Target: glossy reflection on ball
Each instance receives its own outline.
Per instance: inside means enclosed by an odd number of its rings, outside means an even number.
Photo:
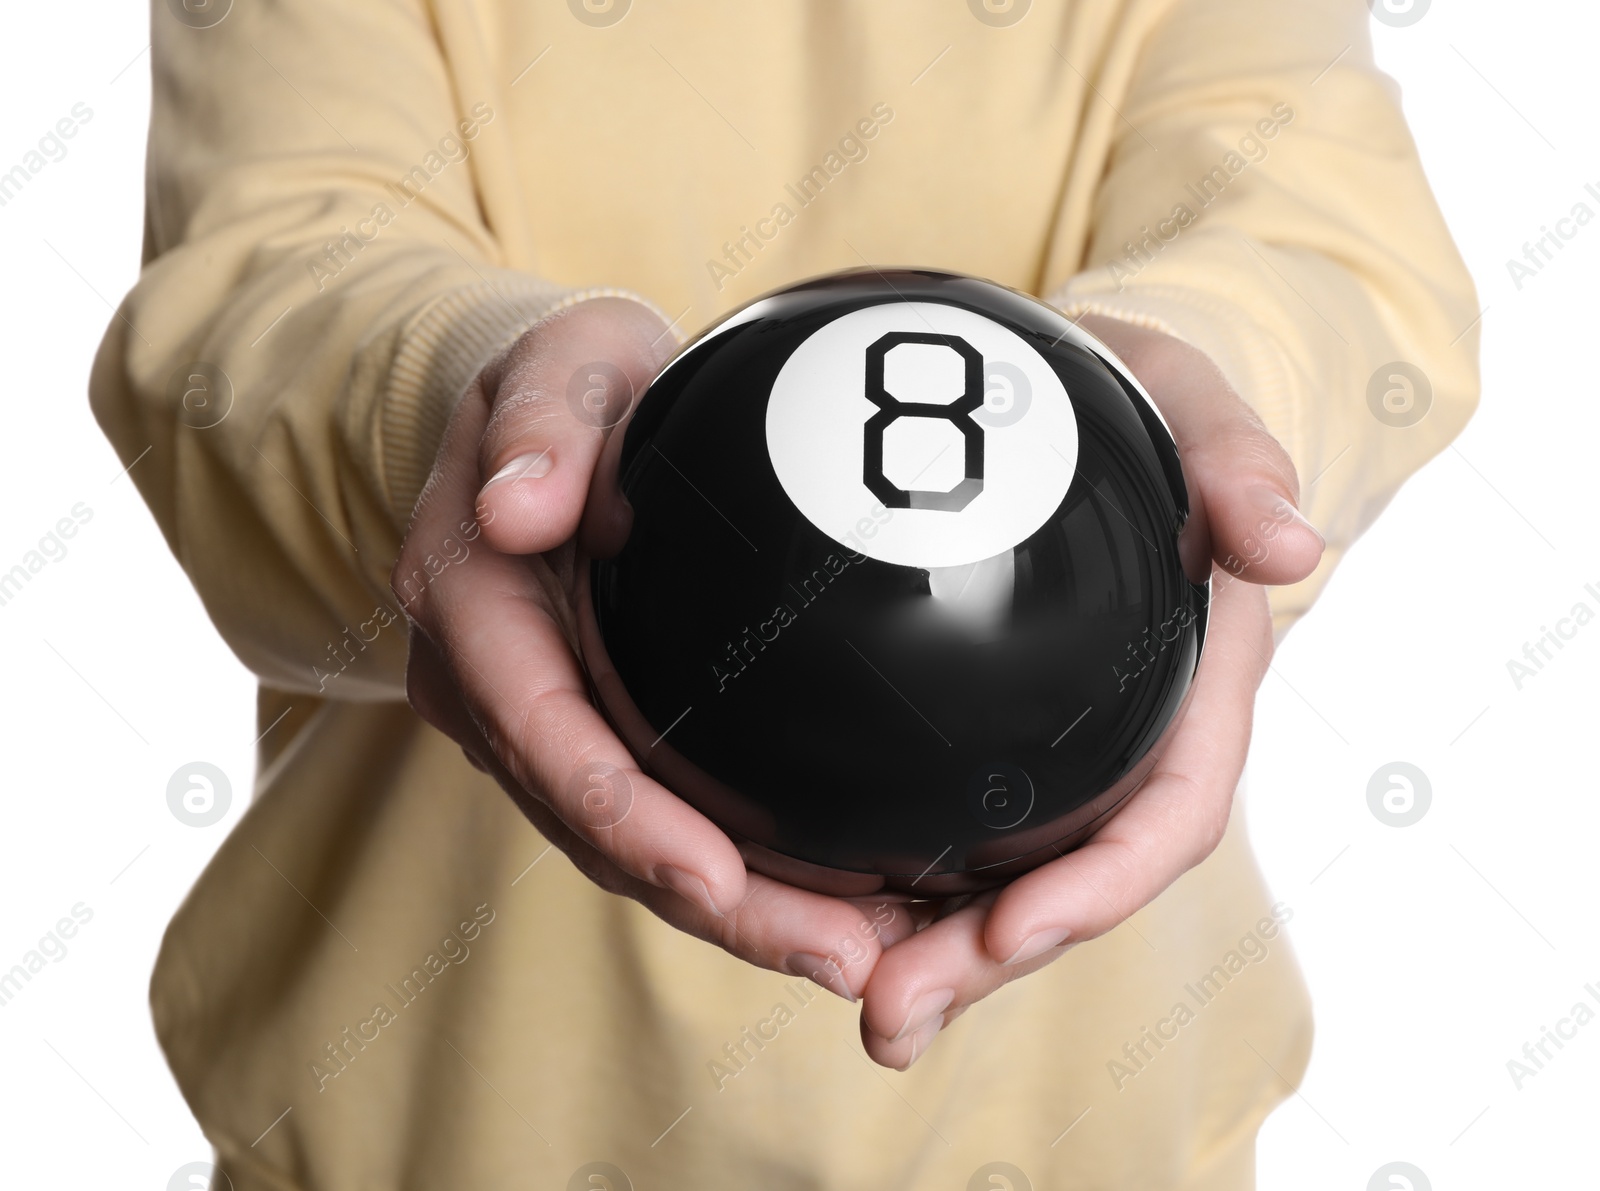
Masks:
[[[598,701],[646,770],[726,829],[755,869],[827,893],[860,893],[887,888],[927,897],[970,891],[1003,881],[1083,842],[1147,776],[1191,686],[1203,643],[1209,587],[1185,574],[1176,543],[1190,509],[1175,444],[1160,414],[1111,353],[1049,306],[988,281],[929,270],[861,270],[820,277],[759,299],[724,319],[678,353],[641,397],[622,434],[619,477],[634,514],[625,544],[581,573],[580,641]]]

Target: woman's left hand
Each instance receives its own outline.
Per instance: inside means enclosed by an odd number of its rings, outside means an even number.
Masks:
[[[882,1065],[904,1069],[926,1052],[943,1026],[997,988],[1060,959],[1073,945],[1108,932],[1213,852],[1225,832],[1250,741],[1255,694],[1273,653],[1273,635],[1264,586],[1297,582],[1311,573],[1323,555],[1324,539],[1298,514],[1299,479],[1285,450],[1205,354],[1175,338],[1121,321],[1089,315],[1079,324],[1121,356],[1161,409],[1179,445],[1193,511],[1180,545],[1192,574],[1209,561],[1214,567],[1207,639],[1186,711],[1167,737],[1163,753],[1149,778],[1108,822],[1081,847],[961,905],[884,949],[865,987],[861,1035],[868,1055]]]

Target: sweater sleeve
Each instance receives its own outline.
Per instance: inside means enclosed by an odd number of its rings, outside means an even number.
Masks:
[[[505,249],[477,199],[481,145],[497,133],[492,94],[471,94],[451,68],[424,0],[368,0],[330,5],[311,0],[239,4],[213,28],[190,28],[155,0],[152,23],[153,106],[148,152],[143,270],[107,329],[90,379],[91,406],[227,643],[269,685],[349,699],[403,698],[406,632],[386,578],[454,402],[479,367],[544,313],[590,295],[505,267]]]
[[[1300,475],[1303,511],[1329,541],[1323,561],[1306,581],[1270,592],[1276,635],[1306,611],[1343,555],[1410,475],[1458,435],[1478,400],[1476,293],[1428,186],[1399,105],[1398,87],[1373,65],[1366,5],[1359,0],[1232,0],[1178,0],[1167,6],[1120,70],[1113,60],[1100,87],[1113,133],[1103,176],[1094,192],[1085,260],[1063,264],[1076,273],[1055,286],[1052,300],[1072,317],[1091,311],[1155,327],[1206,352],[1289,452]]]

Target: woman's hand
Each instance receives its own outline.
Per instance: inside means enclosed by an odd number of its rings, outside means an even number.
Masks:
[[[1090,316],[1081,323],[1121,356],[1156,400],[1180,445],[1194,512],[1180,544],[1190,570],[1216,563],[1207,643],[1188,707],[1153,774],[1127,804],[1082,848],[970,901],[909,904],[890,898],[839,899],[805,891],[748,871],[723,831],[643,773],[590,702],[575,650],[574,567],[578,546],[615,545],[632,515],[616,488],[616,453],[602,451],[613,423],[675,347],[668,329],[649,307],[623,298],[596,298],[546,317],[482,371],[456,407],[393,573],[392,585],[412,621],[407,693],[420,715],[459,742],[472,763],[495,776],[537,828],[599,886],[637,899],[669,923],[759,966],[805,976],[852,1000],[865,993],[861,1034],[869,1056],[903,1069],[968,1005],[1124,920],[1214,849],[1225,829],[1249,742],[1254,696],[1273,649],[1263,584],[1293,583],[1311,572],[1321,555],[1322,539],[1294,510],[1299,485],[1288,456],[1202,353],[1157,332]]]
[[[1213,851],[1223,836],[1248,749],[1255,695],[1273,652],[1273,640],[1264,585],[1293,583],[1309,575],[1322,556],[1323,538],[1297,513],[1298,479],[1286,452],[1203,353],[1164,334],[1107,318],[1086,315],[1080,323],[1126,362],[1161,409],[1179,445],[1193,510],[1180,545],[1192,575],[1215,563],[1206,645],[1186,712],[1167,740],[1164,753],[1148,780],[1084,846],[953,909],[926,928],[889,946],[878,960],[866,989],[861,1034],[868,1054],[881,1064],[903,1069],[926,1051],[941,1027],[998,987],[1057,960],[1073,945],[1113,929]]]
[[[587,543],[619,541],[631,515],[616,486],[616,452],[601,456],[608,433],[676,347],[670,328],[644,304],[624,298],[593,298],[541,320],[480,373],[459,399],[390,580],[411,621],[407,682],[409,701],[423,718],[458,742],[474,765],[495,776],[541,833],[602,888],[632,897],[677,928],[711,941],[753,964],[810,978],[854,1001],[882,948],[916,929],[906,908],[870,898],[856,903],[801,890],[747,871],[733,842],[708,819],[638,770],[631,755],[590,702],[575,648],[574,565],[580,533]]]

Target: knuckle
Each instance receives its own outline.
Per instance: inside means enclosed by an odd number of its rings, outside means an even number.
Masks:
[[[491,439],[508,437],[511,433],[525,431],[549,420],[554,413],[556,392],[547,367],[519,370],[501,390],[489,419],[485,437]]]
[[[520,387],[499,402],[490,417],[482,438],[479,451],[479,468],[485,479],[517,455],[539,450],[568,431],[572,418],[564,400],[546,387]]]

